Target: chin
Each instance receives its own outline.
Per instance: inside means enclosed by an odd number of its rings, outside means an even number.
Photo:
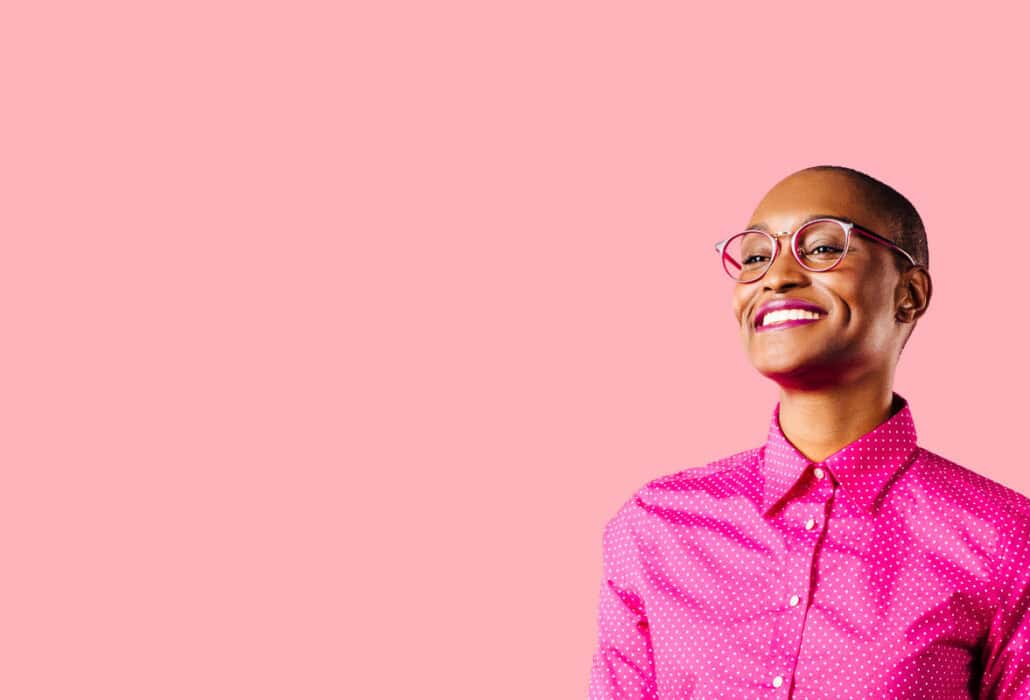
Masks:
[[[841,383],[846,378],[842,367],[815,356],[801,356],[797,354],[785,355],[775,357],[764,356],[751,358],[752,364],[759,373],[782,386],[796,388],[820,388]]]

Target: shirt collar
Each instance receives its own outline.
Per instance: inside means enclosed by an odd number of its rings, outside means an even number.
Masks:
[[[901,406],[893,415],[872,430],[818,463],[814,463],[802,454],[784,435],[779,424],[780,402],[774,409],[767,440],[762,450],[761,468],[765,479],[763,492],[762,509],[763,517],[789,492],[811,463],[823,468],[846,492],[849,500],[857,504],[864,510],[871,511],[881,490],[896,472],[905,465],[916,449],[916,430],[907,400],[893,392],[893,404]]]

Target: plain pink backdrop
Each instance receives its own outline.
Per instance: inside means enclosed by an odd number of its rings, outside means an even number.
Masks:
[[[767,187],[793,170],[820,162],[857,167],[896,186],[916,204],[927,224],[935,295],[898,368],[896,389],[910,400],[922,445],[1027,494],[1030,469],[1012,456],[1027,435],[1025,227],[1027,125],[1025,9],[980,2],[976,12],[934,4],[751,3],[699,10],[684,3],[39,3],[7,4],[0,18],[4,128],[0,156],[3,321],[0,520],[0,696],[7,698],[584,698],[595,637],[602,525],[647,480],[761,444],[776,398],[776,388],[756,374],[743,356],[713,242],[743,225]]]

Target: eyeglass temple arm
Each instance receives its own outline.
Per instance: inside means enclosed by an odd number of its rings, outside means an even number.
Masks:
[[[860,234],[868,236],[888,246],[905,256],[908,261],[914,266],[918,264],[909,253],[889,239],[857,226],[853,226],[853,229],[859,232]]]
[[[725,246],[729,239],[725,239],[727,240],[720,241],[715,244],[715,248],[719,253],[721,257]],[[743,267],[731,258],[725,258],[723,259],[728,259],[733,266],[739,270]]]

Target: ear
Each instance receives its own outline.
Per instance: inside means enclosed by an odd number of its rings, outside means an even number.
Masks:
[[[901,323],[913,323],[926,312],[932,293],[932,282],[928,270],[922,266],[917,266],[907,270],[902,274],[896,289],[895,297],[896,319]]]

